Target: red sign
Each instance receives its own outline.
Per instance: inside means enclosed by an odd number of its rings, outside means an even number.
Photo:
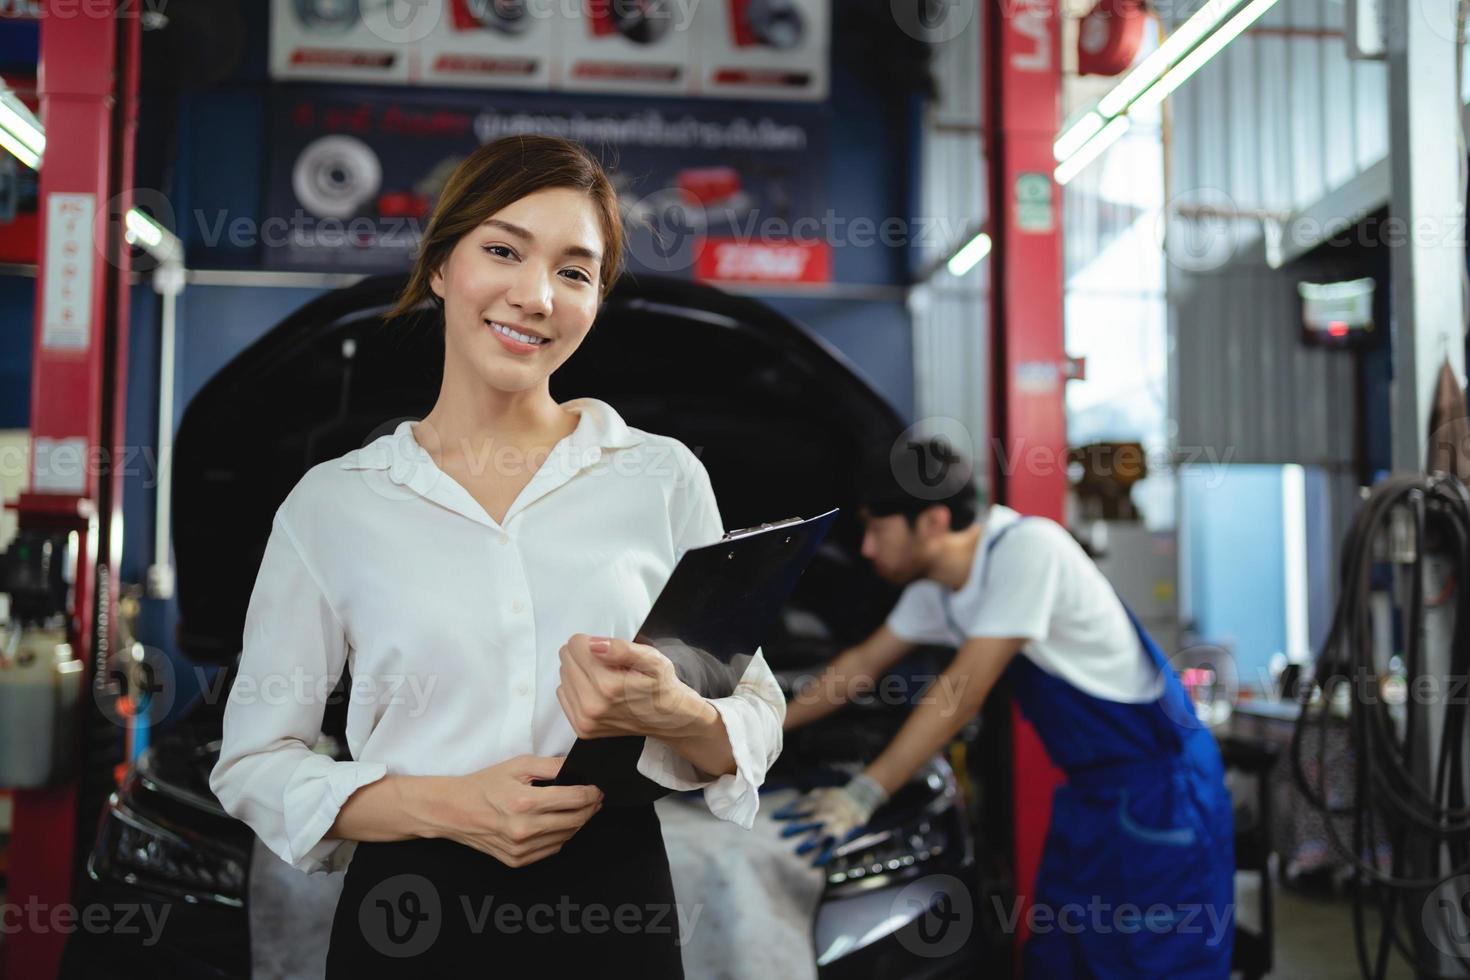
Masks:
[[[696,239],[694,250],[696,256],[695,277],[698,281],[719,282],[796,283],[826,283],[831,281],[831,248],[827,242],[751,242],[730,238]]]
[[[1147,20],[1147,14],[1142,0],[1098,0],[1097,6],[1080,22],[1077,42],[1079,74],[1114,75],[1122,74],[1132,63],[1142,42]]]

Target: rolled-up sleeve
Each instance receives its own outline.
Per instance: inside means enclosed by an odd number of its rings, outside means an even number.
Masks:
[[[247,610],[240,666],[224,712],[221,754],[208,783],[226,811],[250,826],[271,851],[302,872],[332,871],[345,867],[355,845],[351,842],[324,838],[348,798],[360,787],[383,777],[387,770],[382,763],[339,761],[312,750],[320,735],[325,695],[335,687],[347,660],[347,634],[280,511],[275,518]]]
[[[756,650],[731,696],[709,700],[721,718],[730,743],[737,772],[713,777],[699,770],[667,744],[655,738],[648,737],[637,767],[641,774],[659,784],[681,792],[703,788],[706,804],[714,816],[751,829],[759,809],[759,788],[782,749],[786,701],[760,649]],[[715,496],[704,466],[689,453],[677,506],[671,506],[677,554],[720,540],[724,531]]]

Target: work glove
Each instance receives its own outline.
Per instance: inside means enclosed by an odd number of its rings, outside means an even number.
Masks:
[[[782,832],[782,838],[802,837],[795,852],[800,856],[816,851],[812,866],[824,866],[839,845],[855,838],[871,818],[874,812],[888,799],[888,793],[875,781],[864,773],[853,777],[845,786],[820,788],[809,792],[771,816],[773,820],[791,822]]]

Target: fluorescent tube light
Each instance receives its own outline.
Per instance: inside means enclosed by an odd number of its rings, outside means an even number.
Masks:
[[[1253,0],[1232,19],[1192,51],[1152,86],[1142,93],[1129,108],[1146,108],[1156,106],[1176,90],[1230,43],[1259,19],[1276,4],[1279,0]]]
[[[991,252],[992,240],[988,234],[981,232],[973,237],[948,260],[947,269],[952,276],[962,277]]]
[[[1127,114],[1115,118],[1079,150],[1060,163],[1054,170],[1054,177],[1058,184],[1066,185],[1082,170],[1125,134],[1132,124]]]
[[[1142,92],[1162,77],[1170,66],[1225,19],[1228,14],[1240,4],[1241,0],[1211,0],[1170,35],[1098,103],[1098,111],[1106,118],[1110,118],[1125,110]]]
[[[1068,158],[1090,139],[1103,129],[1106,121],[1096,110],[1092,110],[1064,131],[1053,144],[1054,159],[1059,162]]]

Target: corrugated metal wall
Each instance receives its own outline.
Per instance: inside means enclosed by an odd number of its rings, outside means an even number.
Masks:
[[[923,163],[919,220],[941,233],[923,235],[922,262],[929,263],[949,253],[964,235],[964,228],[986,217],[985,168],[981,137],[982,115],[980,18],[975,16],[960,35],[935,46],[933,68],[941,95],[925,121],[921,151]],[[978,466],[984,468],[988,455],[982,451],[988,434],[988,356],[989,262],[983,262],[960,280],[941,270],[925,285],[912,291],[910,298],[914,327],[916,419],[954,418],[971,434],[972,447],[967,447]]]
[[[1343,5],[1337,0],[1283,0],[1249,32],[1237,39],[1172,97],[1169,163],[1168,286],[1175,357],[1173,415],[1179,421],[1178,445],[1186,453],[1206,446],[1239,462],[1312,464],[1339,470],[1352,465],[1355,395],[1351,354],[1310,349],[1300,343],[1300,310],[1293,271],[1270,269],[1265,260],[1262,215],[1285,215],[1307,207],[1380,161],[1387,153],[1387,77],[1384,63],[1349,61],[1342,35]]]
[[[1352,353],[1307,348],[1300,341],[1299,269],[1268,266],[1264,231],[1276,217],[1288,236],[1301,230],[1290,217],[1345,187],[1366,186],[1365,174],[1389,151],[1386,64],[1348,59],[1341,0],[1282,0],[1252,30],[1238,38],[1170,99],[1168,258],[1167,277],[1172,348],[1171,415],[1177,420],[1176,457],[1239,463],[1302,463],[1325,471],[1330,565],[1335,568],[1337,545],[1357,504],[1355,421],[1360,408]],[[1191,2],[1168,26],[1176,26],[1199,5]]]
[[[1238,261],[1223,269],[1198,274],[1170,271],[1170,297],[1177,354],[1172,387],[1175,418],[1178,422],[1177,455],[1188,460],[1209,452],[1222,463],[1297,463],[1341,469],[1354,461],[1355,377],[1352,353],[1308,348],[1300,343],[1301,308],[1294,277],[1259,264]]]
[[[1306,206],[1383,158],[1388,148],[1386,63],[1348,60],[1344,38],[1342,0],[1282,0],[1249,31],[1237,39],[1173,95],[1175,187],[1180,193],[1196,187],[1225,192],[1242,208],[1292,209]],[[1170,27],[1176,26],[1188,11],[1178,11]]]

